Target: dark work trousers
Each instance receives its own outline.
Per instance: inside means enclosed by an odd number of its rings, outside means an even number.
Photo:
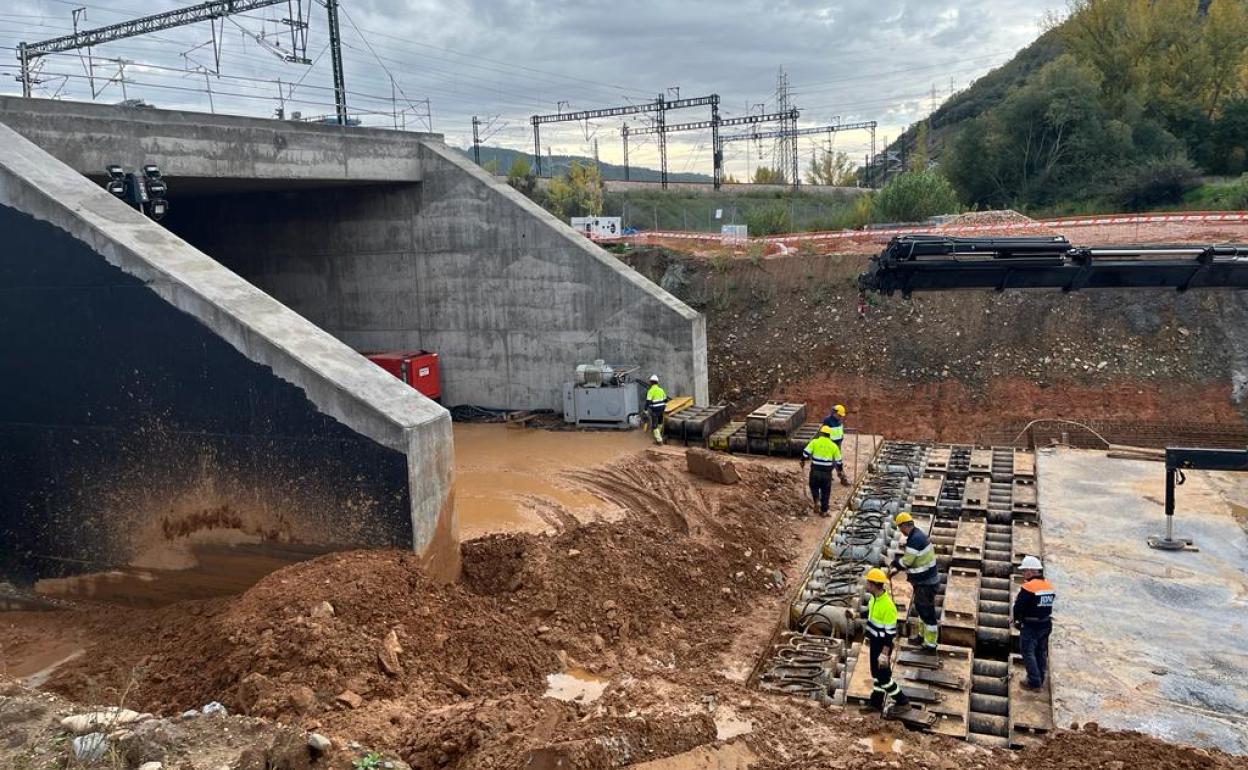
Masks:
[[[912,601],[917,614],[924,624],[930,627],[934,627],[939,623],[935,605],[937,589],[939,585],[939,581],[922,584],[912,584]]]
[[[829,509],[830,498],[832,483],[832,469],[812,466],[809,478],[809,484],[813,500],[819,504],[822,513],[827,513]]]
[[[1044,681],[1047,676],[1048,650],[1048,644],[1052,626],[1050,622],[1043,623],[1023,622],[1020,632],[1020,647],[1028,678],[1028,687],[1039,687]]]
[[[883,708],[885,694],[892,697],[896,705],[903,706],[908,705],[908,698],[892,677],[891,665],[887,668],[879,666],[878,659],[885,646],[883,640],[876,637],[869,637],[869,657],[870,669],[873,681],[873,689],[870,699],[870,705],[875,708]]]
[[[663,420],[666,406],[660,406],[658,407],[648,407],[649,417],[649,429],[652,431],[659,428],[663,425]]]

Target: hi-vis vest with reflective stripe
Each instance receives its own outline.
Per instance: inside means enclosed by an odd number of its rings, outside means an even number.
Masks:
[[[844,425],[842,420],[833,414],[824,420],[823,425],[828,426],[831,430],[830,438],[834,441],[842,440],[844,436]]]
[[[841,453],[839,448],[831,439],[824,435],[819,435],[808,443],[803,452],[803,456],[811,460],[812,467],[830,469],[834,467],[836,462],[841,459]]]
[[[646,397],[648,407],[653,408],[665,407],[667,400],[667,396],[664,390],[657,384],[652,384],[648,391]]]
[[[885,591],[877,597],[869,597],[868,610],[868,618],[865,632],[867,636],[887,640],[895,636],[897,631],[897,611],[891,596]]]
[[[1023,617],[1015,618],[1024,622],[1037,622],[1042,623],[1050,621],[1056,593],[1052,584],[1044,578],[1034,578],[1022,584],[1021,591],[1031,594],[1034,598],[1030,601],[1025,600],[1029,597],[1023,596]]]
[[[934,549],[925,533],[924,533],[915,526],[907,538],[905,552],[899,559],[900,563],[906,570],[909,578],[922,576],[937,565]]]

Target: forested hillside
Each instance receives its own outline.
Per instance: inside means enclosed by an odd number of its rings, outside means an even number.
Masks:
[[[1201,175],[1238,176],[1248,170],[1248,0],[1074,0],[1071,14],[1012,60],[951,99],[931,116],[929,128],[912,127],[894,147],[913,154],[922,140],[965,204],[979,207],[1139,209],[1178,202]]]

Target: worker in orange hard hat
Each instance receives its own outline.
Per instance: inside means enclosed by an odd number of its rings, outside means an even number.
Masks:
[[[831,429],[830,438],[837,446],[838,450],[842,450],[845,429],[844,424],[844,419],[847,413],[846,407],[841,404],[836,404],[830,413],[823,421],[822,425]],[[847,487],[850,483],[845,473],[843,460],[838,460],[836,467],[840,483]]]

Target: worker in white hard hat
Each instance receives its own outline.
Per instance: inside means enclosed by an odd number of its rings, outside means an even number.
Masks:
[[[1048,643],[1052,628],[1052,610],[1055,599],[1055,591],[1053,585],[1043,577],[1043,565],[1040,559],[1033,555],[1026,555],[1021,561],[1019,570],[1023,580],[1015,600],[1012,613],[1013,623],[1020,631],[1020,648],[1027,673],[1027,682],[1023,685],[1026,689],[1035,690],[1042,686],[1047,675]]]
[[[827,417],[823,421],[822,425],[830,429],[830,438],[837,446],[838,450],[842,450],[845,429],[844,424],[844,419],[847,413],[846,406],[836,403]],[[850,483],[845,473],[843,460],[838,460],[836,467],[840,483],[847,487]]]
[[[650,384],[646,397],[646,407],[650,428],[655,444],[663,444],[663,421],[668,398],[666,393],[659,383],[659,378],[658,374],[652,374],[649,379]]]

